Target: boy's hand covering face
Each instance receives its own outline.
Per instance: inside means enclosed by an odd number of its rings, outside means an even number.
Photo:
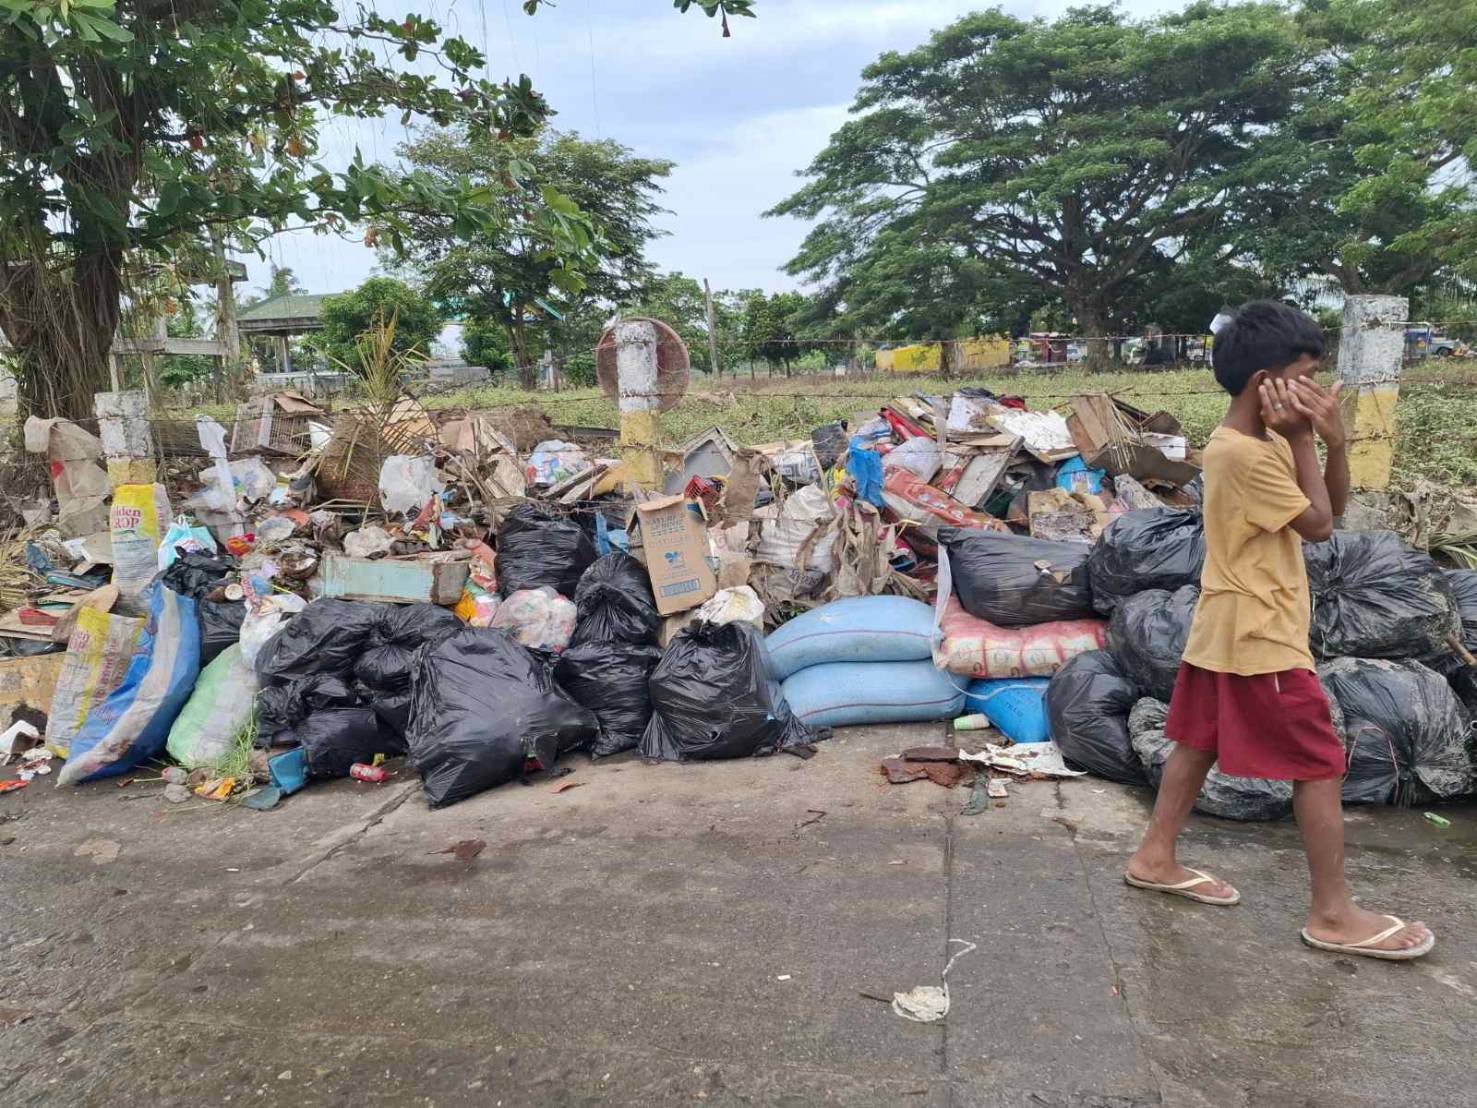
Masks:
[[[1262,380],[1258,387],[1262,422],[1270,429],[1290,439],[1309,434],[1313,430],[1309,417],[1295,406],[1286,381],[1276,377],[1267,377]]]
[[[1320,438],[1330,447],[1344,446],[1346,434],[1339,404],[1339,394],[1342,387],[1341,383],[1336,383],[1327,391],[1311,377],[1301,377],[1288,382],[1287,387],[1290,400],[1294,408],[1306,418]]]

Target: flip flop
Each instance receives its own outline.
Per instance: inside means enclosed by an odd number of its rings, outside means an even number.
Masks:
[[[1209,905],[1229,907],[1238,904],[1241,898],[1239,891],[1233,890],[1229,897],[1216,897],[1194,891],[1200,885],[1215,883],[1219,880],[1201,871],[1186,867],[1187,871],[1196,875],[1190,880],[1176,884],[1164,884],[1144,881],[1125,872],[1124,879],[1127,884],[1136,888],[1178,896]]]
[[[1432,950],[1436,942],[1434,933],[1429,933],[1423,942],[1415,946],[1402,949],[1379,949],[1377,945],[1398,933],[1407,926],[1404,921],[1394,915],[1387,915],[1383,918],[1393,921],[1393,926],[1361,942],[1342,944],[1316,939],[1304,927],[1300,933],[1302,941],[1308,946],[1324,951],[1383,960],[1404,961],[1416,959],[1424,956]]]

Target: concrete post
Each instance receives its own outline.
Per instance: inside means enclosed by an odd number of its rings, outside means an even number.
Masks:
[[[155,481],[157,472],[148,393],[144,391],[127,391],[102,392],[94,394],[94,409],[98,419],[100,437],[111,483],[115,487],[122,484],[147,484]]]
[[[1346,297],[1336,372],[1343,386],[1342,407],[1349,438],[1349,456],[1352,486],[1356,489],[1382,491],[1389,486],[1395,443],[1396,417],[1408,306],[1407,298],[1390,295],[1355,295]]]
[[[651,489],[659,489],[664,482],[659,447],[658,334],[656,327],[650,321],[636,320],[616,323],[615,334],[622,455],[628,480]]]

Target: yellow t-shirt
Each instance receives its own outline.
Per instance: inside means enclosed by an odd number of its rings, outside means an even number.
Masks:
[[[1288,525],[1310,506],[1298,484],[1291,445],[1274,432],[1265,441],[1222,426],[1213,433],[1203,454],[1206,555],[1199,599],[1183,660],[1205,670],[1242,675],[1255,675],[1315,667],[1309,647],[1311,598],[1299,535]]]

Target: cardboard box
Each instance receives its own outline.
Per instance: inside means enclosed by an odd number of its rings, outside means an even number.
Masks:
[[[647,569],[659,613],[668,615],[697,607],[717,592],[716,575],[708,560],[709,545],[706,525],[697,505],[688,503],[681,495],[651,500],[638,506],[636,512]]]
[[[67,656],[64,651],[24,658],[16,658],[0,661],[0,710],[8,715],[11,710],[23,704],[30,708],[49,714],[61,668]]]

